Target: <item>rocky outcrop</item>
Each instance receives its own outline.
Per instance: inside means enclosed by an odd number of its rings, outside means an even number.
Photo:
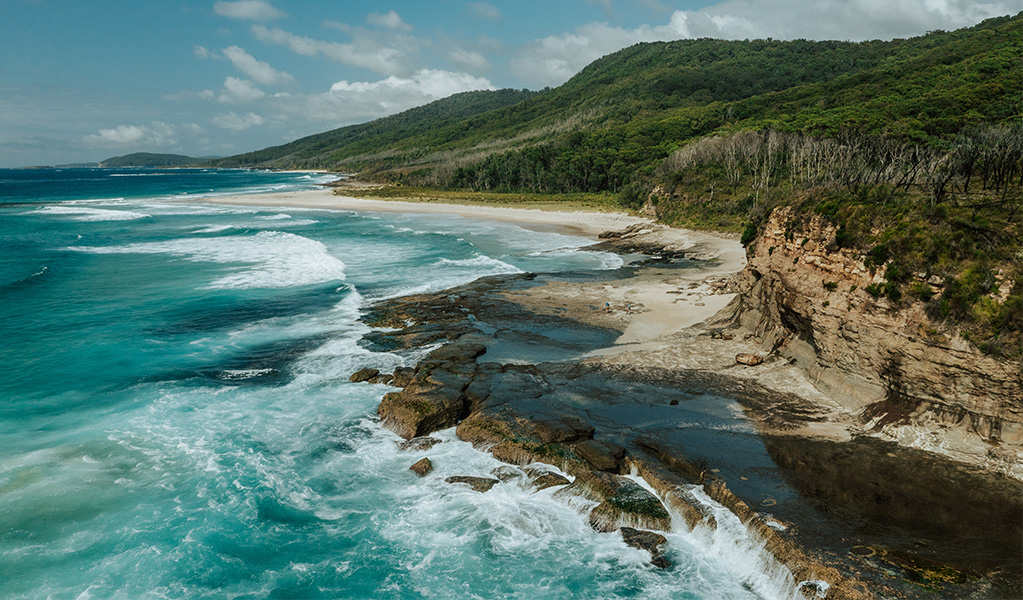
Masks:
[[[484,493],[488,491],[495,485],[499,483],[499,479],[471,476],[452,476],[446,478],[444,482],[451,484],[462,484],[466,485],[472,490],[480,493]]]
[[[877,427],[922,424],[938,429],[956,428],[974,433],[986,441],[1018,447],[1023,443],[1023,377],[1018,360],[1006,360],[990,357],[928,318],[921,303],[905,300],[902,306],[892,306],[883,298],[876,298],[865,290],[869,285],[884,283],[885,267],[870,271],[856,251],[835,247],[836,228],[815,216],[794,227],[795,217],[786,207],[774,210],[750,249],[748,266],[734,280],[739,296],[733,304],[737,321],[752,333],[763,346],[797,362],[806,371],[811,382]],[[940,281],[922,282],[940,292]]]
[[[425,476],[433,471],[433,465],[429,458],[423,458],[412,465],[408,469],[421,477]]]
[[[589,514],[590,525],[598,531],[605,532],[615,531],[623,526],[664,531],[670,531],[671,527],[670,515],[655,495],[632,480],[622,476],[604,472],[591,471],[580,473],[572,484],[556,492],[557,496],[565,497],[576,496],[599,503]]]
[[[640,530],[629,527],[621,527],[619,530],[625,543],[629,546],[649,552],[651,556],[651,564],[660,568],[666,568],[670,567],[672,563],[664,555],[667,543],[667,539],[663,535],[653,532]]]

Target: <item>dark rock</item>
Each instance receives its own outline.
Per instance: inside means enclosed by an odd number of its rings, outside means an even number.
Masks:
[[[429,458],[423,458],[412,465],[409,469],[421,477],[425,476],[433,470],[433,465]]]
[[[552,487],[569,485],[572,482],[565,477],[555,472],[549,470],[536,467],[526,467],[524,470],[535,490],[538,491]]]
[[[381,373],[367,381],[370,383],[377,384],[388,384],[392,381],[393,377],[391,374]]]
[[[491,471],[491,475],[497,478],[500,482],[505,482],[523,477],[523,472],[511,466],[502,466],[496,468]]]
[[[457,341],[453,343],[446,344],[434,350],[427,355],[425,361],[441,361],[464,362],[473,361],[486,352],[486,346],[482,343],[467,341]]]
[[[625,455],[625,449],[617,444],[590,439],[579,442],[573,446],[576,455],[591,465],[595,470],[620,473],[622,461]]]
[[[397,367],[393,374],[392,384],[398,387],[405,388],[411,381],[415,374],[415,369],[408,367]]]
[[[634,481],[622,476],[604,472],[593,471],[586,473],[580,473],[571,485],[557,492],[556,495],[574,495],[601,503],[591,511],[589,519],[592,527],[598,531],[605,532],[613,531],[622,526],[628,526],[667,531],[671,526],[670,516],[657,497]]]
[[[366,382],[377,376],[380,372],[379,369],[371,368],[364,368],[350,375],[350,381],[354,383]]]
[[[756,354],[741,353],[736,355],[736,362],[742,364],[753,366],[761,364],[764,358]]]
[[[594,432],[594,427],[578,418],[570,417],[564,417],[560,419],[536,421],[534,425],[534,433],[541,443],[546,444],[569,442],[591,438]]]
[[[420,436],[400,443],[396,443],[399,450],[404,451],[420,451],[427,450],[442,442],[439,439],[427,436]]]
[[[676,399],[672,399],[669,403],[670,406],[675,406],[679,405],[679,401],[676,397]]]
[[[469,413],[462,393],[471,378],[465,376],[438,369],[431,371],[420,371],[409,385],[402,391],[385,395],[377,410],[385,427],[407,439],[426,434],[455,425]]]
[[[467,476],[454,476],[444,479],[448,484],[466,484],[473,490],[477,492],[484,493],[488,491],[499,482],[499,480],[490,478]]]
[[[648,551],[651,555],[651,563],[660,568],[667,568],[671,566],[671,562],[664,556],[665,547],[668,541],[664,536],[654,532],[640,530],[629,527],[621,527],[620,530],[624,542],[628,545],[635,548]]]

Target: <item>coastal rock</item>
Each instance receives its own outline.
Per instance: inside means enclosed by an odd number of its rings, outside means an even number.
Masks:
[[[390,384],[393,378],[391,374],[381,373],[368,380],[369,383],[378,384]]]
[[[566,416],[559,419],[534,421],[534,434],[542,444],[546,444],[570,442],[592,438],[594,431],[594,427],[581,419]]]
[[[350,382],[357,383],[366,382],[379,375],[380,373],[379,369],[371,368],[364,368],[354,373],[350,377]]]
[[[499,483],[497,479],[469,476],[452,476],[445,479],[445,482],[451,484],[464,484],[469,486],[472,490],[480,493],[484,493],[488,491],[495,485]]]
[[[391,383],[397,387],[404,388],[411,382],[415,374],[415,369],[408,367],[399,367],[394,370]]]
[[[622,462],[625,456],[625,449],[620,445],[609,442],[590,439],[579,442],[573,446],[576,455],[597,470],[615,473],[620,473]]]
[[[433,469],[433,465],[429,458],[423,458],[412,465],[409,469],[421,477],[422,477],[430,473]]]
[[[755,366],[761,364],[764,358],[759,355],[750,353],[741,353],[736,355],[735,359],[737,363],[738,363],[750,366]]]
[[[748,253],[748,264],[732,282],[739,294],[735,306],[735,319],[765,348],[772,348],[804,370],[817,389],[841,401],[849,411],[861,413],[870,426],[895,439],[920,439],[925,431],[947,436],[952,428],[978,436],[982,440],[1019,447],[1023,442],[1023,385],[1018,360],[987,355],[929,316],[922,302],[907,301],[895,306],[866,292],[869,285],[884,283],[884,267],[868,269],[860,251],[835,247],[836,227],[820,217],[799,220],[787,207],[773,210]],[[833,283],[830,288],[820,285],[822,281]]]
[[[630,546],[638,549],[648,551],[651,555],[651,564],[659,568],[668,568],[673,564],[664,555],[667,540],[663,535],[653,532],[640,530],[629,527],[621,527],[619,530],[625,543]]]
[[[623,526],[664,531],[670,530],[671,524],[670,515],[658,499],[650,492],[629,478],[605,472],[592,471],[587,473],[581,473],[571,485],[556,492],[558,496],[577,496],[599,503],[590,513],[589,522],[595,530],[603,532],[612,532]]]
[[[425,451],[442,442],[439,439],[427,436],[420,436],[398,443],[396,443],[399,450],[404,451]]]
[[[524,474],[521,470],[510,466],[502,466],[494,469],[489,473],[502,482],[506,482],[524,477]]]
[[[524,470],[535,490],[538,491],[552,487],[569,485],[571,481],[565,477],[548,469],[542,468],[535,466],[525,467]]]

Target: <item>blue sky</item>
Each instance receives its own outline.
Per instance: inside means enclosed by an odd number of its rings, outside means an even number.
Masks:
[[[172,152],[195,156],[226,155],[270,146],[344,125],[368,121],[465,90],[557,86],[594,59],[634,43],[695,37],[864,40],[914,36],[936,29],[954,29],[1019,10],[1019,0],[583,0],[514,1],[410,0],[390,2],[305,0],[0,0],[0,167],[94,161],[135,151]]]

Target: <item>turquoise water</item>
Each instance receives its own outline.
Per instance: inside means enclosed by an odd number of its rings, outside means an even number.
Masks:
[[[312,187],[324,177],[239,171],[129,170],[0,171],[0,540],[0,598],[751,598],[767,589],[749,562],[729,553],[727,543],[682,532],[670,534],[673,569],[657,571],[616,536],[594,533],[582,515],[543,492],[534,494],[506,482],[485,495],[442,483],[447,475],[485,475],[499,463],[453,437],[430,451],[438,472],[420,481],[406,469],[421,454],[400,452],[375,417],[376,404],[389,387],[347,383],[348,374],[368,363],[382,368],[414,364],[416,355],[372,354],[357,343],[367,329],[356,320],[360,310],[373,300],[445,288],[495,273],[617,268],[618,256],[578,251],[586,240],[498,223],[443,216],[238,208],[198,202],[205,196]]]

